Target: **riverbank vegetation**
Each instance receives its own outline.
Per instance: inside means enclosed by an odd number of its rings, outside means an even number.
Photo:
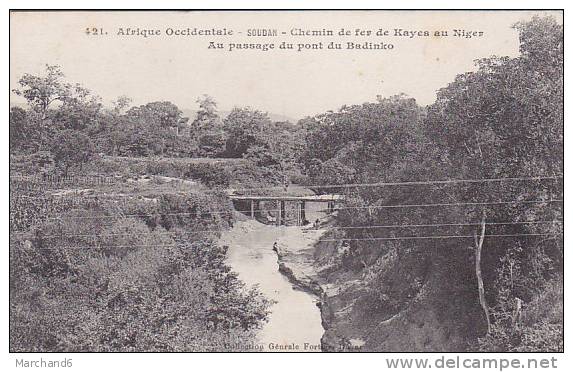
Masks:
[[[15,92],[26,99],[27,107],[13,106],[10,112],[10,342],[12,351],[152,351],[225,350],[223,345],[250,340],[267,316],[269,302],[254,289],[246,288],[224,263],[225,249],[217,244],[218,233],[233,224],[232,205],[224,190],[261,193],[288,190],[289,184],[302,184],[319,193],[345,194],[329,236],[338,262],[328,268],[327,278],[360,284],[345,286],[340,296],[351,302],[349,327],[364,330],[365,350],[391,351],[391,342],[402,351],[419,350],[561,351],[563,346],[563,27],[550,18],[537,18],[515,25],[520,35],[520,57],[491,57],[477,61],[475,71],[458,75],[453,82],[438,91],[436,102],[424,108],[408,96],[378,97],[375,102],[353,105],[295,122],[273,122],[266,113],[250,108],[236,108],[222,118],[212,97],[200,97],[195,118],[186,118],[180,108],[168,101],[134,106],[122,95],[108,108],[89,89],[67,82],[60,67],[48,65],[44,76],[23,75]],[[333,319],[327,332],[343,343],[349,341]]]
[[[121,96],[112,109],[105,108],[87,89],[67,83],[59,67],[48,66],[44,77],[26,75],[20,80],[21,90],[16,92],[28,100],[28,108],[12,107],[10,115],[10,346],[12,351],[219,351],[234,345],[254,342],[256,332],[267,319],[270,301],[254,288],[247,288],[225,264],[226,247],[218,245],[219,233],[233,225],[233,208],[224,188],[279,184],[281,179],[272,171],[241,158],[242,153],[231,153],[236,158],[212,159],[227,151],[225,140],[220,139],[222,123],[215,113],[214,104],[209,97],[202,98],[196,120],[190,124],[175,105],[168,102],[156,102],[128,109],[129,100]],[[253,121],[266,119],[262,113],[246,109],[240,112],[247,128]]]
[[[48,196],[39,191],[11,196],[10,278],[10,335],[11,351],[218,351],[230,344],[252,341],[255,331],[266,318],[269,303],[257,290],[246,288],[225,264],[225,247],[217,244],[218,232],[232,224],[232,208],[226,196],[182,189],[181,185],[171,189],[165,185],[150,184],[113,194],[105,193]],[[220,213],[211,213],[215,206]]]
[[[432,297],[425,311],[439,314],[433,327],[446,329],[438,335],[430,332],[420,344],[410,343],[416,349],[440,348],[447,339],[463,334],[469,348],[485,351],[562,351],[563,321],[563,252],[562,227],[563,209],[563,28],[548,17],[515,25],[520,35],[520,56],[516,58],[494,57],[477,61],[477,70],[457,76],[454,82],[439,90],[436,102],[428,107],[419,107],[413,99],[402,96],[379,98],[378,102],[346,107],[306,120],[310,131],[304,159],[311,184],[334,185],[325,191],[344,192],[347,197],[338,214],[339,237],[351,247],[345,259],[345,269],[363,273],[363,293],[358,295],[356,311],[363,311],[361,322],[375,314],[372,326],[416,307],[421,295]],[[381,182],[389,185],[362,187],[335,186],[339,184],[369,184]],[[437,183],[433,180],[479,180],[475,182]],[[482,277],[484,295],[481,299],[476,274]],[[541,298],[552,298],[542,306]]]

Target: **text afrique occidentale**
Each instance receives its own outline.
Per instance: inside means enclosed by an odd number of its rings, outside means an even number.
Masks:
[[[404,38],[444,37],[452,36],[456,38],[463,38],[467,39],[484,37],[484,31],[469,30],[463,29],[441,30],[432,31],[426,30],[412,30],[400,28],[388,29],[368,30],[357,28],[352,30],[341,28],[340,30],[291,28],[288,32],[281,32],[276,29],[270,29],[266,28],[262,29],[248,29],[245,35],[251,37],[274,37],[282,35],[315,37],[326,36],[388,36]],[[152,29],[136,27],[119,27],[116,36],[132,36],[144,38],[162,36],[234,36],[238,34],[244,34],[227,28],[212,28],[208,29],[192,28],[173,28],[169,27],[163,30],[159,29]]]

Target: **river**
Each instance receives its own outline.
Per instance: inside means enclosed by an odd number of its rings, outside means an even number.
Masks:
[[[232,229],[224,233],[220,242],[228,246],[227,262],[240,279],[249,286],[257,285],[263,294],[276,302],[271,308],[271,313],[268,321],[258,333],[258,344],[262,346],[263,351],[319,351],[320,340],[324,332],[321,322],[320,309],[316,306],[317,298],[311,294],[294,288],[287,278],[278,271],[277,255],[272,249],[274,242],[287,249],[296,250],[303,246],[307,247],[320,235],[315,232],[305,233],[301,227],[295,226],[283,226],[279,227],[263,224],[254,220],[238,221]],[[308,216],[314,219],[321,216],[321,212],[310,212]],[[298,350],[292,350],[292,346],[298,346]]]

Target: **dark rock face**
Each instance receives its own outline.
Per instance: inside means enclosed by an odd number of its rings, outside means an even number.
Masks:
[[[339,253],[336,242],[319,242],[311,249],[294,252],[278,249],[279,270],[299,289],[315,294],[320,300],[317,304],[321,310],[322,324],[325,331],[321,341],[323,351],[351,352],[360,351],[408,352],[417,351],[458,352],[468,350],[468,343],[483,331],[484,324],[477,300],[477,291],[471,291],[457,284],[461,282],[454,273],[448,271],[449,264],[440,261],[419,263],[426,267],[425,278],[416,292],[403,297],[403,301],[397,304],[392,311],[377,308],[371,304],[372,290],[364,277],[364,272],[350,270],[335,262]],[[388,282],[389,286],[398,284]]]

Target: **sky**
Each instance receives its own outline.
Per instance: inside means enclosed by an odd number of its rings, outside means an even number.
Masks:
[[[457,74],[475,69],[474,60],[492,56],[518,56],[518,32],[510,27],[517,21],[530,19],[534,15],[552,14],[562,23],[562,13],[510,11],[408,11],[232,12],[196,12],[42,12],[10,13],[10,88],[18,88],[18,81],[24,72],[42,76],[45,64],[60,65],[68,81],[81,84],[100,96],[106,106],[122,94],[130,97],[135,105],[156,101],[171,101],[183,109],[197,109],[196,99],[205,93],[214,97],[222,111],[247,106],[294,119],[338,109],[342,106],[374,101],[378,95],[387,96],[404,93],[426,106],[435,100],[436,91],[453,80]],[[274,49],[266,52],[249,50],[208,50],[209,41],[220,43],[276,43],[275,49],[282,41],[293,44],[294,50]],[[350,30],[388,30],[392,36],[395,29],[431,31],[431,37],[383,36],[336,36],[341,29]],[[393,44],[393,50],[330,50],[325,47],[331,40],[345,45],[349,41]],[[165,36],[166,29],[233,29],[233,36]],[[312,30],[333,29],[335,37],[290,36],[291,29]],[[118,35],[120,28],[160,30],[163,35],[152,37]],[[278,37],[248,37],[247,32],[252,29],[277,29]],[[484,32],[482,37],[460,38],[451,36],[453,29]],[[323,49],[296,51],[299,43],[318,43],[323,41]],[[107,35],[86,35],[86,28],[103,28]],[[433,37],[435,30],[447,30],[450,37]],[[22,102],[22,98],[12,94],[11,102]]]

